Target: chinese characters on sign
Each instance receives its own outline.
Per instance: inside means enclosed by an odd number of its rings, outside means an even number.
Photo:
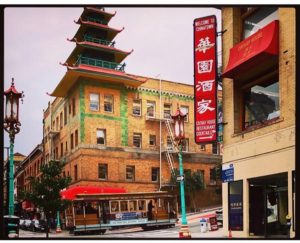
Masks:
[[[195,97],[195,143],[204,143],[216,141],[217,137],[217,100],[216,61],[216,16],[209,16],[204,18],[194,19],[194,75]]]

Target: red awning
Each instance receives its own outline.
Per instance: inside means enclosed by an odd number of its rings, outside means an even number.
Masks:
[[[64,190],[60,192],[62,199],[71,200],[73,200],[76,196],[78,194],[90,194],[109,193],[125,193],[126,191],[125,189],[121,188],[100,187],[93,186],[76,186]]]
[[[240,76],[255,68],[262,66],[273,65],[278,58],[279,44],[279,21],[275,20],[263,28],[230,49],[230,54],[228,64],[225,70],[222,75],[222,77],[229,78],[235,78]]]

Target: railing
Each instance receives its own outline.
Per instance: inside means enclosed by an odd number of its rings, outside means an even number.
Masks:
[[[108,23],[108,21],[106,21],[94,18],[90,17],[87,17],[87,21],[92,22],[98,23],[103,25],[107,25]]]
[[[98,44],[105,45],[109,46],[114,47],[115,43],[115,41],[112,42],[101,39],[96,38],[86,35],[84,35],[84,40],[90,42],[96,43]]]
[[[113,62],[106,61],[98,59],[91,58],[79,56],[78,60],[76,61],[75,65],[83,64],[95,66],[111,69],[121,71],[123,71],[124,73],[126,64],[125,63],[121,64]]]

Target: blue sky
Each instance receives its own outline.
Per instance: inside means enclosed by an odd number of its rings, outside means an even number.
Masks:
[[[20,107],[20,120],[22,124],[20,133],[16,135],[15,144],[15,151],[28,155],[36,145],[42,141],[42,129],[43,109],[47,108],[48,102],[54,100],[45,93],[52,92],[63,76],[67,69],[58,63],[64,62],[75,47],[74,43],[67,41],[67,38],[72,38],[80,26],[72,22],[78,19],[84,8],[51,8],[47,7],[39,8],[6,8],[4,14],[5,21],[4,26],[4,89],[8,89],[10,85],[12,76],[15,80],[15,86],[19,92],[24,91],[25,95],[24,102]],[[212,8],[184,8],[180,7],[158,8],[143,7],[137,8],[124,7],[120,8],[105,8],[109,12],[118,11],[108,25],[117,29],[125,28],[115,39],[117,48],[126,51],[135,50],[125,59],[126,67],[126,72],[138,75],[154,77],[159,74],[162,79],[184,83],[193,84],[193,20],[200,17],[215,14],[218,20],[218,30],[220,30],[220,10]],[[4,136],[4,146],[9,146],[8,135],[5,131]]]

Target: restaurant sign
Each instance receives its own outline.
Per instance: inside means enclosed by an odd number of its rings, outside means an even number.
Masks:
[[[195,96],[194,100],[195,130],[195,143],[205,143],[217,141],[217,79],[216,81],[217,73],[216,42],[216,18],[214,15],[196,19],[194,21],[194,92]]]

